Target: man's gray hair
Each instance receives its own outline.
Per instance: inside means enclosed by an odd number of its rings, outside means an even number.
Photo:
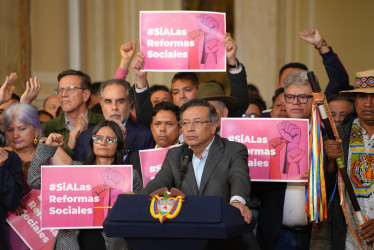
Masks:
[[[104,98],[103,97],[103,92],[105,88],[106,87],[112,85],[123,86],[126,90],[126,97],[128,101],[131,99],[130,93],[131,89],[131,85],[126,81],[121,79],[112,79],[105,82],[101,83],[100,88],[100,99]]]
[[[284,80],[284,88],[286,93],[287,91],[287,89],[290,85],[303,86],[307,85],[310,86],[310,84],[309,80],[307,76],[307,71],[301,70],[303,71],[298,71],[290,72],[286,77]]]
[[[210,100],[214,102],[220,107],[221,111],[223,111],[223,109],[227,107],[226,103],[222,102],[224,101],[216,100]]]

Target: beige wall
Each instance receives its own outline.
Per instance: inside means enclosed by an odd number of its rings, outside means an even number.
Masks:
[[[139,11],[144,10],[179,10],[182,2],[173,0],[143,0],[139,1],[133,0],[81,0],[79,4],[79,42],[80,50],[78,67],[73,68],[82,70],[90,75],[93,81],[103,81],[114,77],[117,68],[120,60],[119,48],[122,43],[138,39]],[[70,4],[77,1],[59,0],[50,1],[35,0],[31,2],[31,26],[32,48],[32,72],[41,78],[43,87],[38,99],[33,103],[40,108],[43,100],[52,93],[57,84],[57,77],[58,73],[75,65],[69,53],[72,48],[70,40],[70,31],[77,27],[70,28],[69,23]],[[170,87],[170,79],[174,73],[149,73],[149,82],[164,84]],[[127,79],[130,83],[135,81],[135,76],[131,72]]]
[[[6,76],[13,72],[17,72],[18,78],[14,83],[15,87],[15,93],[21,95],[25,88],[25,82],[30,78],[30,67],[29,63],[30,59],[30,40],[29,25],[30,27],[29,18],[29,0],[16,0],[12,1],[6,0],[0,0],[0,59],[0,80],[2,84]]]
[[[278,77],[278,72],[282,65],[292,61],[302,62],[315,72],[323,89],[329,81],[322,62],[322,58],[314,48],[300,39],[297,32],[309,27],[317,27],[327,42],[339,56],[345,67],[350,77],[350,83],[353,84],[355,72],[374,68],[373,61],[374,56],[373,41],[374,35],[373,31],[374,21],[370,14],[374,8],[374,1],[331,0],[327,1],[321,0],[306,0],[302,1],[286,0],[236,0],[235,17],[236,38],[240,47],[241,60],[247,67],[248,82],[253,82],[258,86],[269,107]]]
[[[328,0],[306,0],[302,1],[290,0],[235,0],[235,37],[239,45],[238,59],[246,65],[248,82],[256,83],[269,106],[278,78],[278,70],[284,64],[291,61],[299,61],[307,64],[310,69],[314,70],[320,81],[321,85],[325,86],[328,81],[320,56],[314,48],[299,39],[298,32],[306,27],[317,27],[325,38],[327,42],[339,56],[347,70],[353,84],[354,72],[373,68],[374,49],[372,43],[374,36],[373,29],[374,19],[370,16],[374,6],[374,1]],[[139,38],[138,30],[139,10],[177,10],[181,8],[183,1],[173,0],[81,0],[79,4],[79,21],[80,69],[90,74],[94,81],[105,80],[113,77],[119,61],[119,54],[118,49],[121,43]],[[43,99],[50,94],[57,84],[57,74],[63,70],[71,67],[72,63],[69,54],[70,49],[69,4],[75,1],[61,0],[48,1],[38,0],[31,0],[31,11],[32,73],[40,76],[44,85],[41,94],[36,103],[39,107]],[[170,80],[173,73],[149,73],[149,79],[150,83],[159,83],[170,86]],[[131,72],[127,80],[134,82],[134,76]]]

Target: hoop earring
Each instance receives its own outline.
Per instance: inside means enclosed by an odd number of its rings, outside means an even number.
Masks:
[[[36,136],[33,141],[33,142],[35,146],[38,142],[38,140]]]

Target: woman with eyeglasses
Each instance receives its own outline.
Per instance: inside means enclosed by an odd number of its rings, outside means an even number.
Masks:
[[[94,127],[89,145],[90,147],[88,156],[83,163],[72,161],[70,165],[123,165],[123,158],[126,153],[125,139],[123,135],[124,133],[116,122],[107,120],[100,123]],[[107,237],[102,229],[86,229],[82,230],[76,229],[71,230],[60,230],[55,240],[54,249],[127,249],[127,245],[123,238]],[[36,150],[29,172],[28,183],[32,187],[40,189],[41,182],[40,178],[41,172],[41,165],[48,165],[48,161],[54,154],[57,148],[64,144],[64,138],[61,134],[51,133],[48,137],[45,143],[39,143]],[[136,192],[140,190],[142,186],[141,180],[136,170],[133,170],[133,191]]]

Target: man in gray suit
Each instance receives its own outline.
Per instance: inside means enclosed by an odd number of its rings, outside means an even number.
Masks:
[[[190,147],[193,152],[192,160],[189,164],[187,173],[181,185],[181,191],[187,195],[209,195],[222,196],[224,200],[239,209],[246,222],[250,223],[252,215],[248,207],[245,204],[249,201],[250,187],[250,183],[248,163],[248,153],[247,149],[243,144],[232,142],[217,135],[218,117],[216,110],[207,102],[202,100],[194,99],[181,106],[181,126],[185,143]],[[144,189],[140,191],[140,194],[149,194],[158,189],[164,187],[170,188],[179,186],[180,168],[183,155],[183,149],[187,146],[182,146],[169,150],[166,156],[161,169],[155,177]]]

